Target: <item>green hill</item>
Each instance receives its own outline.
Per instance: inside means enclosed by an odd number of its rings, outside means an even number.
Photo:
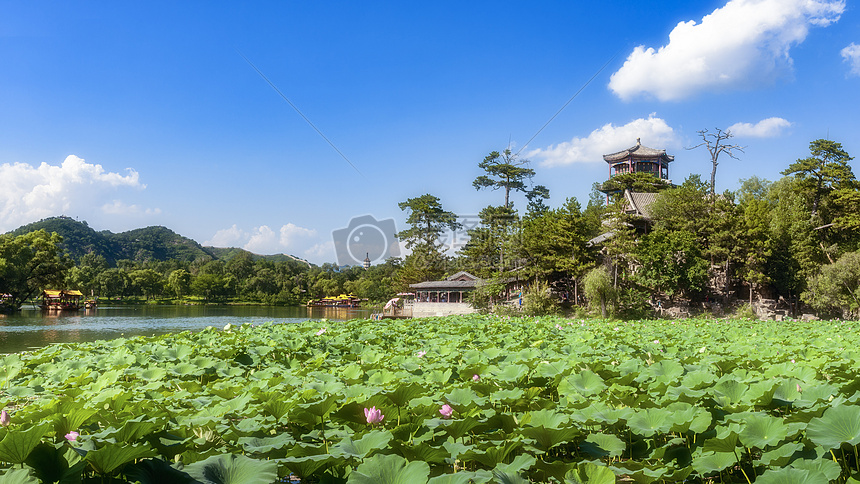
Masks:
[[[88,226],[87,222],[79,222],[67,216],[49,218],[23,226],[11,232],[14,236],[43,229],[49,232],[55,232],[63,237],[63,247],[73,259],[78,260],[85,254],[92,253],[103,256],[112,267],[117,261],[127,259],[139,261],[152,260],[167,260],[171,259],[191,261],[203,256],[216,257],[196,242],[180,235],[167,228],[158,226],[137,229],[117,234],[107,231],[98,232]]]
[[[63,247],[71,257],[77,261],[86,254],[91,253],[103,256],[111,266],[115,266],[117,261],[125,259],[138,261],[155,260],[171,260],[192,261],[202,256],[227,261],[239,254],[247,253],[254,259],[262,258],[273,262],[286,261],[295,261],[311,266],[307,261],[294,256],[282,254],[268,255],[257,255],[240,248],[226,248],[204,247],[195,241],[180,235],[165,227],[153,226],[115,234],[109,231],[94,231],[85,221],[81,222],[65,216],[45,218],[37,222],[25,225],[11,232],[13,236],[43,229],[49,232],[55,232],[64,238]]]

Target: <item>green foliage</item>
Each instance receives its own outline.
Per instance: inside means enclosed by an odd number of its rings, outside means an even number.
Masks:
[[[530,190],[526,187],[525,181],[532,178],[535,174],[534,169],[522,167],[528,164],[529,160],[518,160],[509,148],[500,153],[493,150],[478,166],[487,174],[477,177],[473,182],[473,187],[479,190],[486,188],[505,190],[504,208],[511,209],[510,191],[518,191],[526,193],[530,202],[537,203],[537,201],[549,198],[549,191],[546,187],[539,185]]]
[[[536,281],[530,285],[523,295],[523,306],[522,310],[525,315],[535,316],[539,316],[556,314],[559,310],[558,298],[552,292],[548,284],[542,281]]]
[[[668,181],[658,178],[650,173],[638,172],[620,174],[613,176],[602,184],[601,190],[605,192],[622,192],[625,190],[630,190],[634,192],[647,193],[656,193],[671,187],[671,185]]]
[[[850,252],[845,254],[832,264],[823,266],[818,274],[811,277],[808,282],[807,289],[801,296],[804,301],[817,310],[829,313],[835,313],[847,318],[851,317],[855,318],[860,317],[860,252]]]
[[[754,320],[758,318],[753,308],[750,304],[746,303],[737,308],[735,312],[731,315],[733,319],[744,320]]]
[[[584,288],[585,294],[590,306],[594,309],[600,309],[602,318],[606,318],[609,312],[617,301],[617,295],[610,276],[606,268],[602,266],[594,267],[585,277],[584,282]]]
[[[684,230],[670,231],[659,228],[644,237],[634,253],[641,266],[635,274],[635,278],[640,284],[673,297],[681,294],[692,295],[701,292],[704,288],[708,275],[707,271],[708,263],[702,256],[694,234]]]
[[[513,209],[502,206],[488,206],[479,213],[480,224],[467,232],[469,239],[459,253],[461,261],[460,265],[462,269],[482,278],[489,278],[495,273],[509,270],[514,267],[518,253],[516,239],[519,220],[517,213]]]
[[[456,230],[460,227],[456,214],[444,210],[438,198],[430,194],[426,194],[397,204],[401,209],[408,212],[407,224],[409,228],[396,234],[397,238],[405,242],[407,248],[412,249],[412,253],[406,257],[402,266],[398,272],[398,283],[404,290],[412,283],[438,279],[445,273],[448,260],[443,251],[443,245],[439,242],[444,230]]]
[[[594,263],[594,257],[586,245],[586,222],[576,199],[566,199],[565,205],[557,209],[549,210],[536,218],[527,218],[523,221],[517,249],[518,259],[526,277],[542,279],[557,283],[572,293],[577,282]]]
[[[36,295],[48,286],[58,287],[64,281],[66,270],[71,266],[70,262],[62,253],[59,246],[63,239],[56,233],[49,234],[43,230],[19,235],[0,235],[0,294],[9,294],[8,299],[4,300],[3,304],[14,310],[19,308],[24,301]]]
[[[27,396],[5,392],[11,424],[0,430],[0,482],[274,482],[291,474],[305,482],[492,482],[493,477],[508,482],[612,482],[613,478],[672,482],[713,480],[719,473],[725,482],[768,481],[786,475],[816,475],[817,482],[832,482],[857,473],[856,445],[860,445],[860,405],[856,402],[859,335],[842,322],[756,322],[724,320],[640,321],[573,320],[555,317],[502,318],[474,316],[403,321],[346,321],[328,325],[328,332],[318,335],[319,323],[249,325],[191,333],[54,346],[5,358],[1,367],[18,369],[7,373],[9,388],[33,387]],[[368,425],[363,408],[377,407],[386,417]],[[73,426],[82,434],[71,442],[60,434]],[[451,406],[450,419],[439,412],[443,405]]]
[[[810,143],[810,157],[799,159],[788,167],[782,174],[794,177],[806,191],[811,193],[811,202],[810,213],[812,217],[816,216],[823,197],[834,189],[854,187],[856,182],[855,177],[848,162],[853,159],[842,148],[841,144],[831,140],[819,139]]]

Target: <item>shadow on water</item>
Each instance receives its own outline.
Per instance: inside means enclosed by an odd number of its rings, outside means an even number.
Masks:
[[[355,309],[252,306],[107,306],[92,310],[82,310],[75,312],[44,312],[32,306],[25,306],[20,312],[12,314],[0,314],[0,353],[10,353],[43,347],[54,343],[91,341],[143,335],[148,336],[187,331],[198,331],[210,326],[221,328],[227,324],[240,325],[244,323],[261,324],[269,322],[278,323],[293,323],[311,320],[344,320],[370,317],[371,310]]]

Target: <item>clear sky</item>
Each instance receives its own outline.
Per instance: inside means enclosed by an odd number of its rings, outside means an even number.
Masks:
[[[258,254],[289,253],[319,264],[337,261],[332,234],[358,216],[392,219],[401,231],[406,217],[396,204],[428,192],[440,198],[444,208],[466,217],[503,200],[503,192],[477,191],[471,185],[486,154],[510,146],[538,172],[533,182],[550,187],[552,208],[575,196],[585,206],[593,182],[605,180],[609,171],[601,156],[641,143],[676,156],[669,175],[677,183],[693,172],[709,180],[710,160],[705,148],[687,150],[699,142],[697,130],[732,130],[734,143],[746,147],[737,160],[722,158],[717,173],[717,190],[737,189],[739,179],[757,176],[775,181],[790,162],[808,155],[809,141],[830,137],[854,156],[860,155],[860,3],[847,0],[797,0],[537,2],[479,1],[459,2],[29,2],[0,0],[0,233],[49,216],[64,215],[87,221],[92,228],[116,232],[159,224],[207,245],[243,247]],[[331,142],[325,140],[255,69],[252,64]],[[541,131],[535,135],[576,93],[580,93]],[[524,210],[526,200],[517,194],[514,206]]]

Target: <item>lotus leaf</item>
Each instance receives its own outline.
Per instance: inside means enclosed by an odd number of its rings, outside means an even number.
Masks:
[[[239,455],[216,455],[195,463],[187,465],[184,470],[193,478],[204,484],[269,484],[277,480],[277,464],[273,461],[262,461]]]
[[[32,469],[28,468],[24,468],[22,469],[8,469],[0,478],[0,484],[40,484],[41,481],[32,473]]]
[[[119,467],[139,459],[155,456],[155,452],[147,445],[124,445],[111,443],[107,442],[101,448],[87,452],[85,459],[98,473],[106,475],[111,473]]]
[[[615,435],[600,433],[591,433],[580,445],[581,449],[590,455],[598,458],[607,457],[620,457],[628,445]]]
[[[856,445],[860,442],[860,406],[850,405],[839,405],[828,408],[821,417],[812,419],[807,426],[807,435],[811,441],[828,449],[836,448],[845,443]]]
[[[804,469],[788,468],[767,470],[755,480],[757,484],[827,484],[830,482],[822,472]]]
[[[788,428],[781,419],[767,415],[761,414],[754,414],[745,420],[745,425],[739,435],[740,440],[746,447],[764,449],[769,446],[775,445],[787,437]]]
[[[384,455],[378,454],[366,460],[361,464],[350,474],[348,483],[359,484],[419,484],[427,482],[430,470],[427,462],[409,462],[399,455]]]
[[[40,443],[41,439],[49,429],[50,424],[42,424],[30,428],[26,430],[20,430],[14,429],[8,431],[2,441],[0,441],[0,461],[16,464],[22,464],[36,447]]]

